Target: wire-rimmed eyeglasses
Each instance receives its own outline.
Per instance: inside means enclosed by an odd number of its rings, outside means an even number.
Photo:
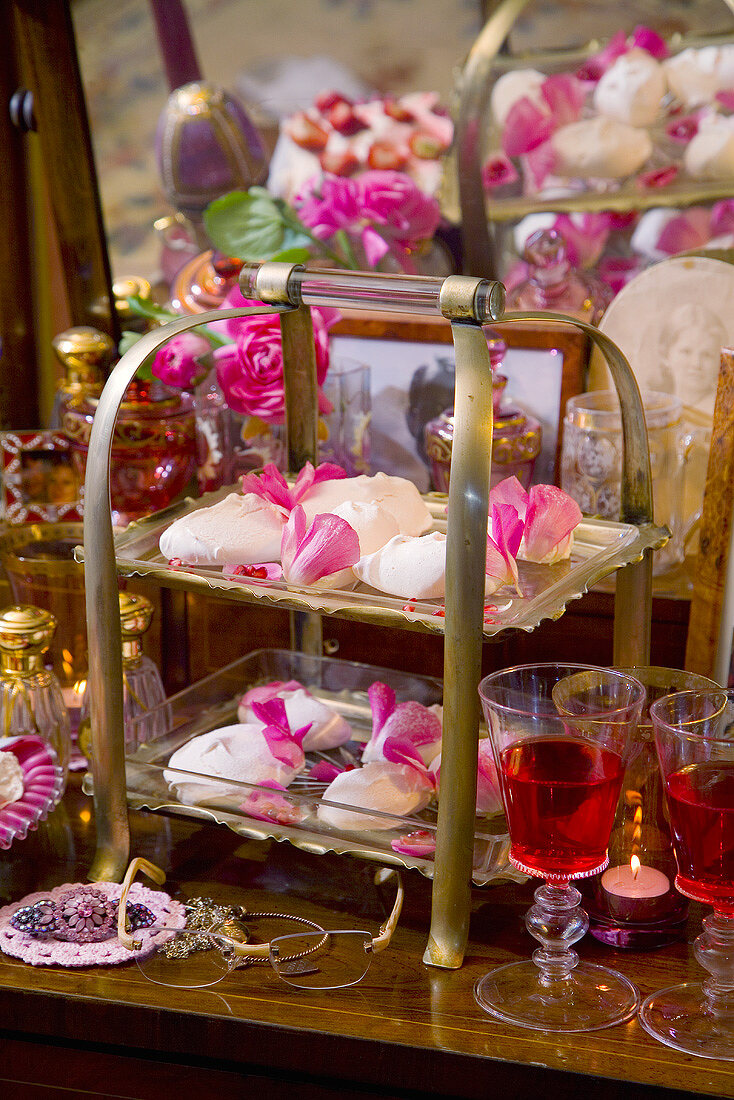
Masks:
[[[348,987],[362,980],[368,971],[373,955],[387,949],[397,926],[404,897],[402,880],[396,869],[382,869],[374,876],[377,884],[393,876],[397,877],[397,893],[392,911],[374,936],[368,931],[356,929],[328,930],[306,918],[290,914],[250,912],[241,907],[224,907],[211,903],[200,912],[209,915],[181,929],[156,925],[146,929],[146,951],[141,954],[142,944],[131,935],[125,918],[127,894],[137,872],[142,870],[160,884],[166,879],[164,873],[148,861],[138,858],[132,861],[124,879],[118,914],[118,936],[122,944],[136,954],[137,965],[146,978],[158,984],[186,988],[204,988],[214,985],[238,968],[255,963],[268,963],[283,981],[296,988],[326,990]],[[304,928],[299,932],[275,936],[267,942],[250,942],[250,923],[262,920],[296,922]],[[155,945],[148,951],[151,939]]]

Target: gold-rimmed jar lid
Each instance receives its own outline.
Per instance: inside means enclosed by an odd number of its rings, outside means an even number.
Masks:
[[[75,326],[56,335],[52,341],[52,346],[65,371],[64,387],[99,387],[100,393],[105,372],[112,360],[115,350],[115,344],[110,336],[91,326]]]
[[[41,655],[49,649],[57,626],[57,619],[50,611],[31,605],[13,605],[0,610],[0,663],[7,667],[8,660],[31,658]]]

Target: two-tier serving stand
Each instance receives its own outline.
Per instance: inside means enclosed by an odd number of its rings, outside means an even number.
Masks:
[[[129,836],[123,725],[123,686],[117,573],[134,574],[136,569],[119,561],[110,515],[110,459],[115,420],[126,390],[144,360],[172,337],[197,325],[258,313],[279,313],[283,343],[289,468],[296,472],[317,450],[317,387],[310,305],[442,316],[450,322],[456,355],[455,429],[448,505],[445,618],[432,618],[428,629],[444,632],[444,701],[442,761],[442,792],[437,821],[431,928],[424,961],[451,969],[462,965],[469,929],[477,772],[478,697],[484,625],[484,577],[492,432],[492,371],[483,326],[501,320],[572,324],[586,332],[606,359],[620,398],[624,444],[620,523],[628,528],[623,547],[612,562],[584,574],[584,583],[544,609],[543,617],[559,617],[568,599],[616,567],[614,662],[626,666],[648,664],[651,609],[651,552],[668,534],[653,525],[650,462],[642,401],[630,366],[615,344],[597,330],[562,314],[504,314],[504,287],[495,281],[463,276],[442,278],[305,270],[297,265],[271,262],[243,267],[240,284],[245,297],[266,303],[262,307],[223,309],[177,320],[142,337],[117,363],[99,401],[90,441],[85,490],[84,548],[77,553],[85,563],[97,848],[89,878],[120,880],[128,861]],[[294,646],[321,655],[320,610],[418,630],[426,625],[364,600],[357,608],[312,602],[302,591],[279,593],[279,604],[295,612]],[[195,577],[161,566],[151,572],[165,585],[194,588]],[[221,596],[250,603],[256,598],[245,585],[222,588]]]

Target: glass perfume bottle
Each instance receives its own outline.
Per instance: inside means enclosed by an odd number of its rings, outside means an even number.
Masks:
[[[0,745],[9,743],[18,738],[39,739],[52,758],[54,774],[55,804],[62,796],[68,772],[71,740],[69,717],[56,674],[44,666],[44,656],[50,647],[57,624],[56,618],[49,611],[29,605],[11,605],[0,612]]]
[[[133,751],[140,744],[167,731],[167,708],[161,707],[166,697],[160,672],[154,661],[143,653],[143,636],[150,626],[153,614],[153,605],[145,596],[120,591],[119,598],[122,644],[123,676],[123,715],[126,751]],[[79,732],[79,746],[89,760],[91,751],[90,701],[87,689],[82,702]]]
[[[493,410],[494,416],[492,449],[491,486],[514,474],[525,488],[529,488],[537,458],[542,447],[542,426],[537,419],[512,402],[505,402],[503,395],[509,379],[500,370],[508,348],[499,335],[491,330],[485,330],[493,374]],[[430,463],[432,487],[439,492],[448,493],[454,430],[453,408],[448,408],[426,424],[424,431],[426,457]]]
[[[569,314],[590,324],[597,324],[613,297],[611,289],[590,273],[573,268],[568,258],[566,243],[561,233],[553,229],[542,229],[532,234],[526,242],[523,258],[528,268],[527,278],[507,294],[506,310],[542,310]]]
[[[52,346],[65,372],[58,384],[49,424],[52,429],[62,427],[65,408],[72,402],[88,397],[98,398],[101,393],[107,371],[111,363],[115,350],[114,342],[108,335],[90,326],[75,326],[60,333],[52,339]]]

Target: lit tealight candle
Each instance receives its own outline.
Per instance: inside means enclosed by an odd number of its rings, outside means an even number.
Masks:
[[[670,881],[667,875],[658,869],[641,864],[637,856],[633,854],[630,865],[621,865],[608,868],[601,877],[601,884],[611,915],[618,919],[636,922],[654,919],[661,915],[662,901],[670,891]]]

